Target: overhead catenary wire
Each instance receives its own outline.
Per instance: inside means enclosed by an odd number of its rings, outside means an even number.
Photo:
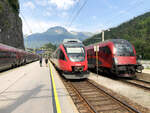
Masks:
[[[24,21],[28,28],[30,33],[32,33],[32,30],[29,25],[22,13],[21,11],[20,13]]]
[[[83,8],[84,8],[88,1],[89,0],[85,0],[83,4],[79,9],[75,15],[74,18],[73,17],[69,25],[68,26],[69,29],[73,23],[80,13]]]
[[[21,15],[24,21],[27,26],[28,30],[29,28],[29,33],[33,34],[31,33],[33,33],[31,28],[27,21],[22,12],[20,12]],[[42,25],[41,27],[40,21],[39,23],[36,24],[40,27],[39,28],[43,29]],[[37,41],[35,44],[36,46],[40,44],[38,43]],[[27,34],[26,37],[27,37],[31,34]],[[33,16],[33,12],[31,12],[32,14]],[[30,45],[32,44],[29,44],[29,41],[28,44]]]
[[[71,12],[71,15],[70,15],[65,23],[65,27],[66,26],[68,25],[67,21],[68,22],[74,17],[75,13],[76,10],[79,5],[79,4],[81,0],[78,0],[77,4],[76,5]]]

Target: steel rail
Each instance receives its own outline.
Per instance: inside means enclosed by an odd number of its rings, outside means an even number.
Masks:
[[[88,101],[78,90],[72,83],[70,83],[71,85],[76,91],[83,99],[88,105],[94,113],[98,113],[94,108]]]
[[[149,81],[145,81],[140,79],[135,79],[137,78],[133,79],[134,80],[142,82],[149,84],[150,84],[150,82]]]
[[[66,83],[66,84],[70,84],[68,85],[73,89],[71,90],[75,90],[74,91],[78,96],[81,101],[83,100],[86,104],[86,108],[92,113],[99,113],[97,112],[96,111],[86,100],[80,93],[73,85],[70,81],[65,81],[62,77],[62,81]]]
[[[120,100],[108,93],[104,90],[94,84],[93,83],[91,80],[88,80],[89,82],[90,83],[95,86],[95,87],[103,92],[107,95],[108,95],[112,98],[117,101],[121,104],[124,105],[125,108],[125,106],[129,108],[128,110],[131,110],[136,113],[142,113],[140,112],[131,106],[124,102]]]
[[[140,80],[135,80],[135,82],[134,81],[133,82],[128,80],[120,80],[120,81],[128,84],[134,85],[135,87],[138,87],[150,91],[150,87],[147,87],[141,84],[140,83],[138,84],[138,83],[136,83],[136,81],[138,82],[143,82],[143,84],[146,83],[147,84],[146,82],[143,81],[140,81]],[[149,84],[149,83],[148,83]],[[149,85],[150,86],[150,85]]]

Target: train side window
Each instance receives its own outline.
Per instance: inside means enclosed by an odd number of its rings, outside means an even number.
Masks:
[[[111,54],[110,48],[107,46],[106,46],[102,48],[103,52],[106,54]]]
[[[111,54],[110,48],[107,46],[106,47],[106,52],[107,54]]]
[[[6,51],[1,51],[0,54],[0,58],[8,58],[8,52]]]
[[[102,53],[103,49],[102,51],[102,47],[99,47],[99,53]]]
[[[60,50],[59,59],[64,60],[65,60],[65,56],[62,50]]]
[[[56,52],[56,59],[59,59],[59,56],[60,50],[59,48]]]

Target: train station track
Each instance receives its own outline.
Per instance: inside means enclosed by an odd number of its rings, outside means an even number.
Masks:
[[[140,88],[150,91],[150,82],[149,82],[142,80],[136,79],[132,79],[134,80],[122,80],[120,81],[128,84],[133,85]]]
[[[141,113],[134,108],[126,103],[119,100],[113,96],[109,94],[101,88],[101,87],[94,84],[94,81],[90,80],[78,81],[68,81],[63,79],[63,82],[74,102],[77,108],[80,113]]]

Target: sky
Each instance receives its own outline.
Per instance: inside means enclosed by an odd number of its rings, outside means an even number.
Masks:
[[[24,35],[29,35],[33,33],[38,33],[45,32],[48,28],[56,26],[61,26],[66,28],[70,31],[77,31],[98,33],[102,30],[107,30],[113,27],[115,27],[119,25],[124,22],[128,21],[133,18],[150,11],[150,0],[19,0],[20,4],[20,17],[22,18],[23,24],[23,31]]]

